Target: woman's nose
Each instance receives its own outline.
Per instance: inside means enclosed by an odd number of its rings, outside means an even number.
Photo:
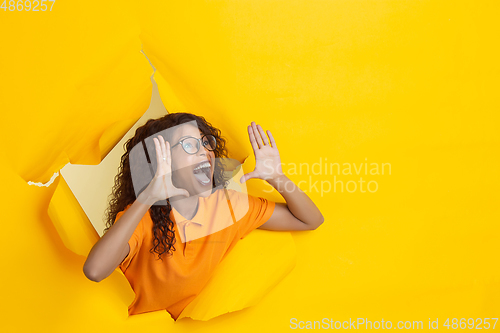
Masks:
[[[211,153],[210,152],[207,147],[203,146],[200,148],[203,148],[199,150],[200,156],[203,155],[207,156]]]
[[[199,150],[198,155],[201,156],[208,156],[208,152],[206,148],[204,146],[203,148]]]

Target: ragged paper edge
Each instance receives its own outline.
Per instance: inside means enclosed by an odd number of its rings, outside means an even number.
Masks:
[[[273,232],[262,230],[256,230],[240,241],[220,264],[212,277],[202,291],[182,312],[177,319],[189,317],[195,320],[206,321],[224,314],[241,310],[256,305],[283,279],[292,271],[296,263],[296,247],[290,232]]]

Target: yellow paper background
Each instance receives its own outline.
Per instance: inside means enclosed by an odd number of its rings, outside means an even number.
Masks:
[[[497,46],[499,5],[495,2],[437,1],[207,1],[191,2],[56,2],[52,12],[14,12],[0,10],[0,106],[2,114],[2,137],[1,172],[4,188],[2,207],[4,228],[2,246],[2,331],[122,331],[155,330],[280,331],[290,330],[290,319],[307,320],[363,318],[374,320],[423,320],[425,328],[429,319],[498,317],[500,312],[499,243],[499,181],[498,50]],[[162,99],[168,111],[187,111],[205,116],[228,136],[234,157],[245,162],[245,172],[252,171],[253,157],[245,126],[253,120],[272,132],[284,163],[345,163],[391,163],[391,175],[366,176],[380,185],[376,193],[308,191],[310,182],[335,181],[334,175],[306,173],[288,175],[310,196],[325,216],[325,223],[315,232],[291,232],[298,251],[294,270],[255,306],[204,322],[183,319],[174,324],[165,311],[126,318],[126,307],[133,298],[126,279],[117,273],[97,284],[86,279],[82,271],[85,258],[68,248],[50,214],[50,205],[60,178],[47,187],[29,186],[28,181],[45,183],[66,164],[98,165],[147,109],[150,99],[152,70],[140,46],[153,65]],[[261,181],[249,180],[250,191],[263,190]],[[337,180],[359,180],[355,175],[337,175]],[[265,196],[280,202],[276,191]]]

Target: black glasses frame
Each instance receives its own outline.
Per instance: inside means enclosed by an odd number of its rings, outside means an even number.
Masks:
[[[209,150],[210,151],[212,151],[216,149],[218,143],[216,137],[212,135],[204,135],[199,139],[198,139],[194,137],[186,137],[181,140],[177,143],[171,147],[171,149],[180,144],[181,144],[181,146],[185,152],[192,155],[198,153],[201,147],[202,146]],[[197,150],[196,152],[192,153],[188,152],[184,146],[183,143],[183,142],[188,139],[194,139],[198,141]],[[214,149],[210,149],[210,148],[205,146],[202,140],[206,137],[213,137],[213,138],[215,142],[215,147]]]

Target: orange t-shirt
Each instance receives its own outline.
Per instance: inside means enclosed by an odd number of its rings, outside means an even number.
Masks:
[[[271,217],[275,207],[275,202],[229,189],[225,190],[219,188],[208,197],[199,197],[197,214],[190,220],[186,220],[173,207],[169,217],[174,221],[175,240],[173,256],[167,257],[167,253],[162,254],[163,261],[159,260],[157,253],[149,253],[153,246],[153,222],[148,211],[141,220],[129,241],[130,251],[128,255],[119,266],[126,277],[135,293],[135,298],[128,308],[128,316],[152,311],[167,310],[175,321],[182,311],[201,291],[211,277],[217,266],[233,248],[238,241],[263,224]],[[125,209],[117,214],[115,221],[119,219],[130,206],[129,204]]]

